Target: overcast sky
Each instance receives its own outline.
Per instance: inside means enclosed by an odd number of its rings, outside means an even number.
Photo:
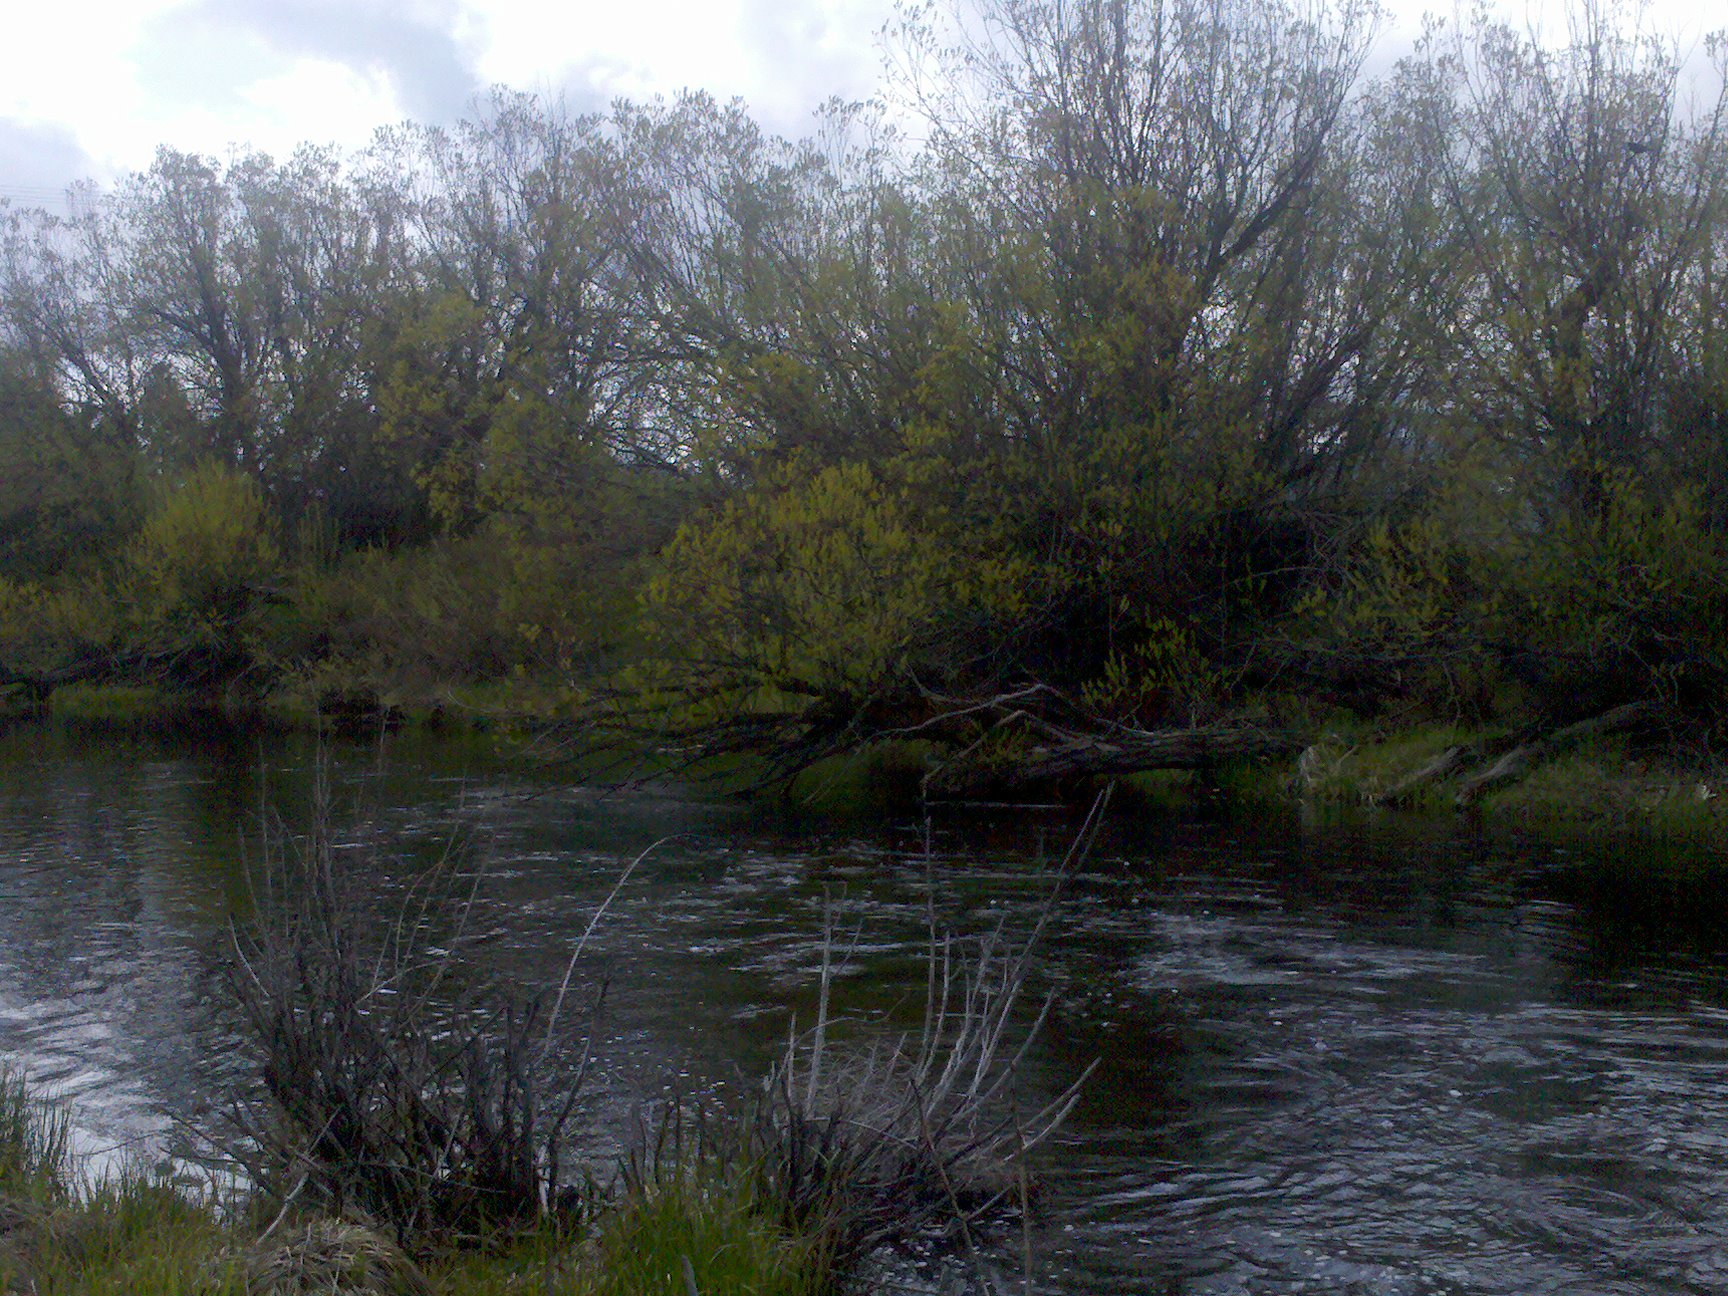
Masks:
[[[814,108],[829,96],[868,97],[881,80],[877,33],[893,13],[893,0],[4,0],[4,42],[0,44],[0,195],[23,205],[57,205],[65,185],[88,177],[104,184],[148,164],[158,144],[220,156],[247,145],[283,157],[300,141],[362,147],[377,127],[405,119],[443,123],[459,118],[477,94],[496,84],[563,96],[575,108],[599,108],[619,97],[640,98],[690,87],[748,99],[762,121],[784,133],[803,133]],[[1717,0],[1652,0],[1655,25],[1695,44]],[[1391,0],[1399,16],[1383,39],[1381,61],[1407,47],[1424,0]],[[1530,12],[1524,0],[1501,0],[1514,15]]]

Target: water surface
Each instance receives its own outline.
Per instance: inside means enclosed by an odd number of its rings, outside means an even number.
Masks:
[[[1169,822],[1121,814],[1061,894],[1037,959],[1037,989],[1056,996],[1046,1033],[1026,1064],[1028,1106],[1099,1061],[1061,1142],[1039,1154],[1044,1199],[1035,1241],[1045,1293],[1639,1293],[1728,1291],[1728,956],[1713,924],[1683,921],[1666,896],[1580,892],[1540,852],[1487,845],[1468,830]],[[594,1041],[598,1068],[584,1117],[595,1147],[615,1146],[643,1102],[752,1082],[812,1008],[826,914],[844,937],[841,1004],[856,1020],[911,1024],[923,999],[928,912],[958,934],[1026,933],[1054,887],[1053,863],[1077,824],[1060,812],[944,813],[927,822],[802,822],[668,790],[612,796],[509,769],[483,744],[415,740],[337,749],[334,780],[347,836],[369,841],[382,895],[455,841],[487,879],[483,902],[505,973],[525,988],[556,984],[572,946],[630,859],[657,840],[595,931],[580,976],[612,986]],[[265,805],[292,828],[306,803],[314,754],[299,740],[102,738],[19,730],[0,740],[0,1051],[73,1103],[87,1154],[172,1154],[247,1074],[208,954],[245,891],[243,862]]]

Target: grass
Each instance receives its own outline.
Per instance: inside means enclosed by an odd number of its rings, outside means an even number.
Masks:
[[[65,1201],[40,1214],[6,1238],[5,1249],[13,1259],[11,1270],[0,1260],[0,1272],[14,1287],[37,1296],[149,1296],[184,1293],[199,1296],[246,1296],[247,1289],[231,1256],[231,1232],[211,1207],[187,1197],[179,1187],[139,1171],[125,1170],[99,1183],[70,1192]]]
[[[56,720],[78,724],[127,726],[145,723],[185,709],[185,699],[155,687],[117,684],[80,684],[63,686],[54,690],[49,700],[49,715]]]
[[[0,1292],[50,1296],[458,1296],[686,1296],[692,1287],[704,1296],[814,1296],[828,1289],[829,1266],[817,1243],[794,1236],[764,1211],[745,1175],[701,1157],[615,1195],[577,1232],[548,1227],[508,1236],[496,1247],[452,1251],[416,1266],[374,1231],[314,1216],[265,1235],[245,1210],[224,1210],[212,1191],[196,1196],[158,1176],[127,1168],[102,1180],[81,1184],[68,1150],[66,1111],[31,1094],[19,1076],[0,1071]]]
[[[244,1296],[244,1289],[226,1276],[220,1258],[228,1234],[211,1204],[196,1201],[158,1176],[128,1166],[93,1182],[80,1182],[69,1149],[69,1119],[64,1109],[33,1094],[21,1076],[0,1066],[0,1292],[28,1292],[35,1296],[153,1296],[157,1293],[196,1293],[200,1296]]]
[[[151,685],[108,683],[70,684],[54,689],[44,704],[22,686],[0,686],[0,723],[45,715],[58,723],[85,728],[124,731],[204,719],[216,713],[281,729],[312,732],[345,725],[362,732],[375,731],[379,725],[474,733],[534,729],[547,723],[560,695],[554,684],[526,679],[377,694],[358,687],[350,699],[319,697],[305,685],[291,680],[261,698],[235,696],[219,688],[189,691]]]
[[[788,800],[812,812],[830,815],[881,813],[900,809],[918,803],[920,782],[936,749],[930,743],[907,740],[877,742],[853,754],[826,758],[795,776],[786,790]]]
[[[1472,809],[1486,830],[1551,840],[1554,844],[1608,847],[1626,840],[1711,852],[1728,840],[1728,767],[1709,753],[1656,742],[1635,743],[1623,734],[1587,739],[1537,761],[1522,777],[1486,792]],[[1505,740],[1505,731],[1431,723],[1382,733],[1333,724],[1288,772],[1289,793],[1309,806],[1382,806],[1399,785],[1449,750]],[[1458,814],[1459,773],[1481,768],[1487,759],[1479,756],[1448,776],[1425,781],[1397,800],[1398,809],[1436,816]],[[1645,850],[1620,853],[1644,867],[1661,853]]]
[[[1717,768],[1688,765],[1673,759],[1654,760],[1628,752],[1623,743],[1606,742],[1562,756],[1537,768],[1527,778],[1487,796],[1484,809],[1491,816],[1540,830],[1581,831],[1596,835],[1634,829],[1652,837],[1680,842],[1728,841],[1728,783]]]
[[[822,1239],[794,1234],[767,1211],[742,1173],[725,1171],[711,1161],[635,1187],[625,1199],[601,1217],[586,1245],[585,1263],[570,1290],[574,1296],[686,1296],[692,1287],[700,1293],[752,1293],[756,1296],[814,1296],[828,1287],[831,1266]]]
[[[69,1126],[64,1114],[35,1098],[22,1077],[0,1066],[0,1194],[9,1200],[52,1201],[62,1194],[69,1147]]]

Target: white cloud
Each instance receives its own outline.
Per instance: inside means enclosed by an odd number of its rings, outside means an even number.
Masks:
[[[718,0],[702,5],[683,0],[638,0],[625,6],[568,6],[551,11],[537,0],[491,0],[481,20],[487,46],[477,65],[487,81],[531,89],[572,85],[595,106],[615,97],[641,98],[687,88],[707,90],[719,98],[745,97],[774,129],[799,132],[808,125],[810,110],[834,93],[860,98],[875,89],[877,63],[872,35],[890,13],[890,0],[834,0],[824,5],[788,4],[780,0]]]
[[[285,154],[301,140],[358,147],[380,126],[409,117],[444,121],[461,111],[473,93],[494,84],[568,96],[578,108],[602,107],[614,98],[669,94],[687,86],[747,99],[768,127],[791,134],[807,129],[812,108],[833,94],[855,99],[874,92],[880,71],[874,34],[893,14],[893,0],[592,0],[551,4],[544,0],[15,0],[0,47],[0,114],[25,152],[0,155],[0,190],[28,170],[39,182],[43,167],[85,165],[107,174],[147,165],[157,145],[221,154],[234,144]],[[1653,0],[1650,24],[1694,43],[1707,25],[1695,0]],[[1452,1],[1391,0],[1396,18],[1385,38],[1406,47],[1423,7],[1453,12]],[[1561,0],[1502,0],[1514,22],[1533,12],[1549,31],[1558,29]]]
[[[25,207],[43,206],[57,211],[64,210],[64,191],[70,180],[91,175],[96,168],[68,128],[62,126],[25,123],[0,117],[0,198]]]
[[[121,156],[109,143],[142,106],[129,55],[142,29],[177,6],[178,0],[79,0],[75,2],[20,4],[7,14],[5,42],[0,42],[0,115],[40,127],[56,127],[73,135],[98,170],[137,163],[137,155]]]
[[[260,125],[248,138],[250,143],[281,158],[287,156],[300,142],[335,142],[351,148],[363,145],[377,128],[400,119],[402,111],[388,77],[378,72],[362,72],[344,64],[306,57],[296,61],[281,74],[256,80],[242,91]]]
[[[176,26],[194,26],[237,43],[252,42],[282,57],[327,59],[368,76],[383,74],[393,88],[395,99],[418,119],[443,122],[460,115],[478,88],[473,62],[474,52],[457,33],[469,26],[457,0],[233,0],[196,0],[173,17]]]

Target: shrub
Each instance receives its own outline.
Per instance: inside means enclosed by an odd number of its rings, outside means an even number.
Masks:
[[[263,496],[254,480],[220,464],[207,463],[193,470],[148,516],[134,546],[130,562],[136,578],[141,636],[146,644],[182,663],[181,673],[220,675],[236,673],[249,659],[257,611],[279,576],[279,558]]]
[[[535,1222],[558,1204],[563,1134],[580,1092],[581,1074],[559,1072],[552,1044],[559,1004],[548,1013],[540,997],[509,991],[471,956],[477,880],[462,873],[455,849],[408,890],[394,913],[381,913],[365,900],[370,870],[365,854],[337,850],[327,785],[321,777],[310,834],[300,849],[266,838],[257,917],[234,934],[230,975],[260,1067],[261,1090],[240,1104],[234,1151],[262,1199],[285,1211],[300,1200],[336,1215],[352,1209],[390,1229],[403,1247],[419,1254],[441,1244],[474,1244]]]

